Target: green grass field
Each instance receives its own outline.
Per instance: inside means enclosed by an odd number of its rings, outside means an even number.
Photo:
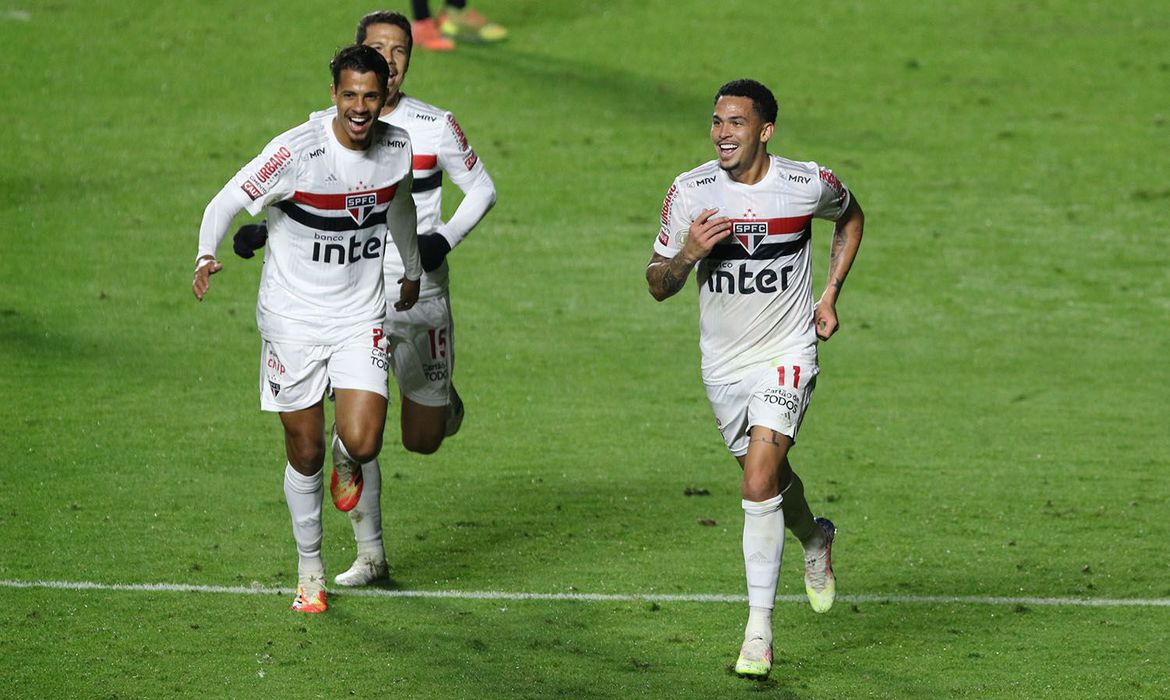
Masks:
[[[1170,554],[1170,401],[1170,257],[1163,239],[1170,202],[1170,7],[1158,0],[934,3],[564,2],[474,0],[513,32],[506,45],[415,55],[406,90],[455,112],[496,182],[500,203],[452,258],[459,387],[469,410],[463,431],[432,458],[406,455],[388,425],[383,503],[397,596],[335,595],[325,616],[289,612],[296,562],[280,480],[284,461],[279,422],[257,409],[254,301],[260,266],[220,251],[226,266],[204,304],[193,301],[189,283],[202,207],[269,139],[328,103],[328,60],[370,6],[357,3],[164,3],[56,1],[0,5],[0,388],[7,399],[0,411],[0,696],[15,698],[317,697],[488,698],[1100,698],[1170,697]],[[768,682],[749,683],[730,674],[746,614],[744,602],[650,599],[642,596],[743,595],[737,467],[722,447],[699,380],[694,286],[661,306],[649,298],[643,278],[665,190],[675,175],[713,157],[707,134],[712,95],[722,81],[750,75],[772,86],[782,106],[773,152],[834,167],[866,208],[867,235],[839,307],[844,330],[821,349],[823,376],[793,459],[816,509],[837,521],[840,601],[823,617],[801,604],[799,545],[789,539],[776,615],[776,666]],[[327,508],[325,555],[331,576],[349,564],[353,545],[346,516]],[[817,273],[827,268],[829,224],[814,229]],[[448,591],[518,594],[497,599],[405,596]]]

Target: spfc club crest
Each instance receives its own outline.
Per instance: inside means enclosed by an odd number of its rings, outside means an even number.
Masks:
[[[374,209],[377,203],[377,196],[375,192],[347,194],[345,203],[347,211],[358,225],[362,225]]]
[[[768,225],[766,221],[734,221],[732,225],[732,234],[749,255],[753,254],[757,248],[768,234]]]

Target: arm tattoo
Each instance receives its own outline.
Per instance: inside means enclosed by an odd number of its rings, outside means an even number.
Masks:
[[[647,269],[647,279],[649,283],[651,293],[660,300],[671,296],[681,290],[689,273],[689,268],[684,268],[681,272],[675,269],[678,259],[677,257],[666,260],[661,260],[651,263]]]

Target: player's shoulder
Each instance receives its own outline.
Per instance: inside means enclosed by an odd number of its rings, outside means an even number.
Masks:
[[[675,184],[682,188],[688,189],[701,187],[714,184],[718,178],[720,170],[719,163],[715,160],[711,160],[682,173],[675,178]]]
[[[819,188],[819,181],[822,177],[821,172],[831,172],[824,168],[814,161],[799,161],[770,153],[775,178],[791,187],[806,188],[813,191]]]
[[[445,119],[447,112],[441,108],[408,95],[404,95],[394,113],[402,116],[396,122],[407,128],[433,125],[436,126],[442,123]]]
[[[334,104],[324,109],[311,112],[309,116],[309,121],[312,121],[327,118],[331,118],[337,114],[337,108]]]
[[[388,152],[392,154],[402,151],[410,152],[412,148],[411,137],[407,130],[399,126],[385,122],[378,122],[377,126],[378,130],[374,136],[375,142],[381,151]]]
[[[272,143],[286,149],[294,156],[314,151],[321,147],[326,140],[327,135],[321,125],[320,120],[309,120],[286,131],[275,138]]]

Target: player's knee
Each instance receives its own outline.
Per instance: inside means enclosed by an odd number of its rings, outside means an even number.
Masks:
[[[353,459],[360,463],[365,463],[373,460],[378,456],[381,446],[381,435],[372,434],[354,436],[344,442],[346,450]]]
[[[403,432],[402,437],[402,445],[407,451],[419,454],[427,455],[435,453],[440,447],[443,441],[444,435],[442,429],[425,431],[421,430]]]
[[[315,471],[320,469],[324,463],[325,447],[323,440],[309,436],[288,436],[286,440],[286,450],[289,461],[302,472],[306,470]]]
[[[773,498],[779,494],[779,485],[775,474],[767,473],[754,473],[752,474],[745,474],[741,489],[743,499],[756,502],[761,502]]]

